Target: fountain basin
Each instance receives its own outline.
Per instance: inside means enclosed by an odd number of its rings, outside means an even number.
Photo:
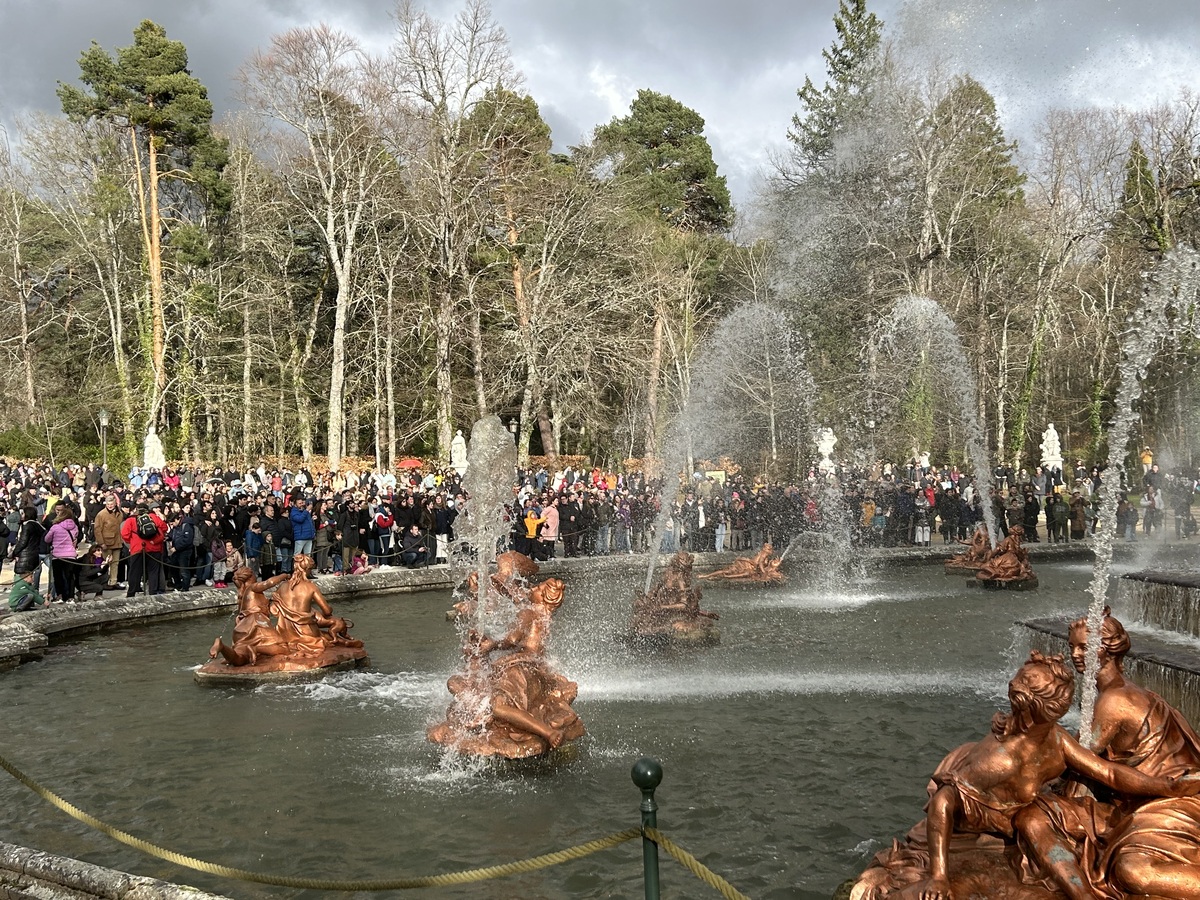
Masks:
[[[822,591],[795,582],[758,591],[707,586],[704,602],[721,611],[722,643],[699,652],[676,646],[648,654],[612,639],[628,620],[629,600],[644,572],[586,561],[577,574],[567,565],[568,599],[558,614],[550,650],[562,672],[581,686],[576,707],[590,730],[571,755],[512,764],[468,763],[426,743],[425,732],[447,709],[446,678],[459,664],[459,646],[445,619],[447,591],[336,601],[371,648],[371,667],[332,674],[316,683],[199,690],[192,678],[222,620],[207,618],[123,629],[48,646],[43,659],[0,676],[6,724],[0,752],[78,806],[158,844],[227,865],[295,875],[370,877],[421,875],[505,862],[589,840],[638,824],[640,797],[629,781],[629,766],[642,754],[660,758],[667,774],[658,792],[660,829],[749,895],[828,900],[836,885],[861,872],[870,856],[920,818],[927,776],[949,748],[985,733],[1014,668],[1012,619],[1079,615],[1088,568],[1079,564],[1038,562],[1043,590],[989,605],[926,557],[865,585]],[[295,891],[235,883],[172,866],[117,844],[56,812],[11,779],[0,777],[0,803],[21,813],[0,821],[0,839],[240,898],[297,896]],[[604,898],[641,893],[640,852],[631,845],[538,873],[457,889],[465,897],[525,896]],[[690,874],[664,860],[663,883],[683,897],[703,890]]]

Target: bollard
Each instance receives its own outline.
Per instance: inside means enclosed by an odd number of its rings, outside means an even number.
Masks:
[[[662,767],[658,761],[644,756],[633,767],[631,773],[632,780],[642,793],[642,801],[640,806],[642,827],[657,828],[656,810],[657,806],[654,796],[655,789],[661,782],[663,774]],[[655,842],[643,835],[643,860],[645,895],[646,900],[659,900],[659,881],[658,848]]]

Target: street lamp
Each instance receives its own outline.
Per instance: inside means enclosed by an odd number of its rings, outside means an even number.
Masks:
[[[513,436],[514,444],[517,444],[518,434],[518,426],[516,418],[510,418],[507,425],[508,429]]]
[[[109,423],[109,412],[105,409],[99,410],[99,420],[101,433],[102,449],[102,470],[106,470],[107,466],[107,427]]]

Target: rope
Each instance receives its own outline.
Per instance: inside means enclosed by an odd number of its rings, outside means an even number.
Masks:
[[[740,892],[721,877],[706,867],[687,851],[679,847],[656,828],[644,827],[641,830],[643,835],[656,843],[673,858],[706,884],[710,886],[728,900],[749,900],[748,896]]]
[[[70,816],[122,843],[148,854],[186,868],[222,877],[263,884],[294,888],[349,892],[356,891],[373,892],[459,885],[534,871],[584,857],[621,844],[639,836],[642,830],[633,828],[556,852],[499,865],[431,876],[377,880],[334,880],[265,874],[208,862],[163,848],[107,824],[61,798],[23,773],[0,754],[0,767],[44,800]],[[740,893],[726,896],[741,897]]]

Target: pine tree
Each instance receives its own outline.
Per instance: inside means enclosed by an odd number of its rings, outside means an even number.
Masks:
[[[655,214],[673,227],[684,231],[723,232],[731,228],[733,215],[731,199],[724,176],[718,175],[711,148],[703,132],[705,121],[699,114],[669,96],[643,88],[632,103],[630,114],[596,129],[596,142],[613,157],[615,174],[629,180],[637,205]]]
[[[873,13],[867,13],[866,0],[840,0],[834,23],[838,36],[833,45],[823,51],[828,78],[823,88],[817,88],[809,77],[797,92],[803,111],[794,115],[787,137],[795,146],[794,157],[800,171],[828,171],[832,161],[836,138],[869,104],[872,89],[879,72],[879,54],[884,23]]]
[[[1172,246],[1172,239],[1165,224],[1163,211],[1160,205],[1158,187],[1147,155],[1139,140],[1135,138],[1131,145],[1125,168],[1126,173],[1122,192],[1120,212],[1123,220],[1122,224],[1132,238],[1140,242],[1146,249],[1159,253],[1165,253]]]
[[[186,49],[182,42],[169,40],[163,27],[147,19],[134,30],[134,45],[118,49],[115,59],[94,43],[80,56],[80,79],[90,92],[60,83],[58,93],[64,113],[76,120],[99,119],[127,132],[136,172],[151,299],[151,363],[153,388],[151,418],[157,412],[167,385],[163,277],[163,238],[179,220],[179,216],[164,216],[165,190],[170,183],[177,214],[198,202],[211,213],[223,214],[229,209],[230,193],[219,177],[229,157],[226,142],[214,136],[211,126],[213,108],[203,84],[188,71]]]

